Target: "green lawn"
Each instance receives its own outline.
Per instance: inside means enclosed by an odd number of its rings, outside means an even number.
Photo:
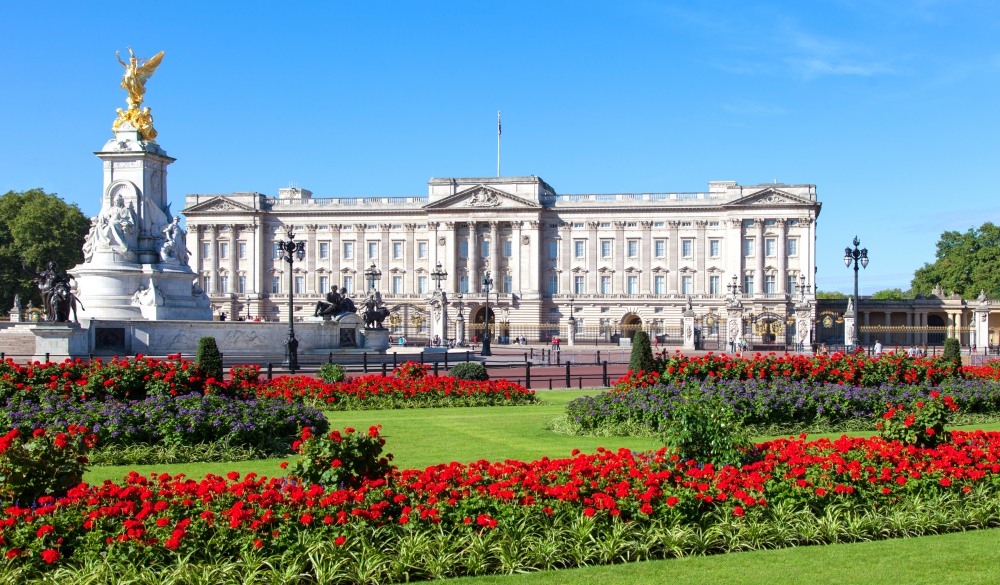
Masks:
[[[813,585],[831,584],[914,583],[955,584],[1000,583],[1000,565],[996,552],[1000,543],[1000,529],[939,536],[856,544],[798,548],[589,568],[511,576],[461,579],[452,581],[457,584],[502,583],[506,585],[572,583],[639,584],[670,581],[671,585],[721,583],[780,585],[806,583]],[[574,448],[590,452],[600,446],[612,449],[623,447],[640,450],[657,447],[656,439],[612,437],[568,437],[544,430],[547,422],[561,415],[567,401],[596,391],[538,391],[543,406],[336,412],[326,412],[332,428],[354,427],[362,430],[373,424],[382,424],[387,450],[395,455],[395,463],[402,468],[421,468],[441,462],[510,459],[532,460],[542,456],[567,457]],[[92,484],[107,479],[119,481],[128,471],[182,473],[197,479],[207,473],[224,474],[229,471],[250,472],[271,476],[280,475],[280,459],[244,462],[139,466],[95,467],[84,478]],[[1000,424],[983,428],[1000,429]]]

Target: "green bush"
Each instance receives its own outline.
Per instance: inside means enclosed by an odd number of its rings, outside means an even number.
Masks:
[[[343,367],[338,364],[331,364],[324,364],[320,367],[319,372],[320,378],[327,383],[338,383],[343,381],[346,377],[346,373]]]
[[[944,342],[942,357],[946,360],[955,363],[956,368],[960,368],[962,364],[961,357],[961,346],[959,340],[955,338],[947,338]]]
[[[717,466],[731,465],[738,467],[749,461],[753,444],[740,424],[740,418],[718,395],[710,397],[695,388],[685,392],[677,402],[661,434],[664,444],[683,460],[694,460],[700,463],[711,463]]]
[[[485,367],[481,364],[477,362],[464,362],[458,364],[451,368],[450,375],[455,378],[464,380],[481,381],[485,381],[489,380],[489,376]]]
[[[12,503],[18,502],[25,507],[43,496],[63,497],[70,488],[80,485],[88,460],[86,455],[96,442],[96,438],[87,428],[69,424],[65,431],[37,429],[30,436],[13,429],[0,439],[0,502]]]
[[[951,433],[944,428],[950,423],[951,414],[959,409],[950,396],[944,396],[933,390],[928,398],[915,401],[908,405],[890,406],[882,416],[877,426],[880,436],[889,442],[895,440],[905,445],[910,445],[920,448],[931,448],[950,441]]]
[[[290,465],[282,464],[282,467],[290,467],[289,475],[293,478],[312,484],[318,484],[332,489],[359,488],[365,480],[373,480],[386,477],[392,470],[390,462],[392,455],[381,456],[385,440],[379,436],[381,425],[370,427],[366,435],[358,433],[352,428],[346,428],[343,432],[335,430],[326,435],[314,435],[310,426],[302,429],[301,439],[293,444],[293,449],[298,453],[298,459]]]
[[[210,336],[206,336],[199,339],[197,349],[195,361],[201,372],[206,378],[211,377],[221,380],[223,379],[223,372],[222,357],[217,346],[215,338]]]
[[[640,329],[634,333],[629,365],[629,369],[637,373],[641,371],[646,372],[657,371],[656,364],[653,356],[649,337],[647,333]]]

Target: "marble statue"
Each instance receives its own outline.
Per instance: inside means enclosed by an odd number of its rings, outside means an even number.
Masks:
[[[102,211],[98,217],[98,242],[107,246],[119,254],[126,255],[132,252],[136,246],[136,214],[131,204],[126,207],[122,196],[118,195],[110,206]]]
[[[186,231],[179,225],[180,217],[174,216],[172,222],[161,229],[165,239],[160,252],[161,262],[172,264],[187,264],[188,260],[188,253],[186,247]]]

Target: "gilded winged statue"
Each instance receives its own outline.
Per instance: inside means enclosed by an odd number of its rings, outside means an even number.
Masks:
[[[153,126],[151,113],[148,107],[140,109],[145,94],[145,84],[153,74],[164,56],[164,51],[160,52],[148,60],[137,58],[130,47],[128,49],[130,57],[128,63],[122,60],[119,52],[115,52],[119,62],[125,69],[120,86],[128,92],[126,100],[129,106],[127,110],[117,109],[118,116],[113,125],[113,129],[117,130],[123,123],[129,123],[139,131],[144,140],[152,141],[158,136]]]
[[[162,60],[164,52],[160,52],[148,60],[137,58],[129,46],[130,58],[128,64],[121,60],[120,53],[116,51],[116,56],[119,62],[125,69],[120,86],[127,91],[129,95],[126,100],[130,109],[138,109],[143,101],[146,81],[151,77]]]

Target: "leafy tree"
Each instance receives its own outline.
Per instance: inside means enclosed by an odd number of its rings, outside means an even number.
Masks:
[[[947,293],[956,293],[965,298],[972,298],[978,295],[980,290],[984,290],[992,298],[1000,297],[1000,227],[988,221],[978,228],[970,228],[967,232],[947,231],[942,234],[937,244],[936,260],[916,270],[911,285],[911,292],[928,295],[937,284]]]
[[[872,294],[870,299],[877,300],[901,300],[912,299],[913,297],[910,291],[905,291],[905,292],[898,288],[893,288],[891,289],[886,289],[878,291]]]
[[[22,269],[25,265],[34,270],[42,269],[49,261],[55,262],[59,270],[66,270],[83,262],[82,244],[89,229],[89,221],[76,204],[67,203],[55,194],[48,194],[39,188],[21,192],[10,191],[0,197],[0,302],[5,310],[12,305],[14,294],[20,294],[23,304],[30,299],[40,305],[40,294],[30,275]]]
[[[211,336],[205,336],[198,339],[195,361],[206,378],[213,377],[219,380],[223,380],[223,368],[222,357],[217,345],[215,338]]]
[[[844,293],[837,291],[816,291],[816,298],[819,300],[838,300],[847,299],[848,295]]]

